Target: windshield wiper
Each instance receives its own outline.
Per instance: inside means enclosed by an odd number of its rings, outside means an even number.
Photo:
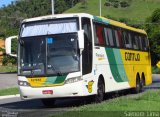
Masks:
[[[55,66],[51,65],[51,68],[57,75],[62,76],[63,74],[60,70],[59,71],[55,65],[53,65]]]
[[[34,70],[41,69],[37,67],[39,66],[37,65],[35,66],[28,67],[24,68],[21,68],[22,71],[31,71],[33,77],[34,71]]]
[[[21,46],[24,46],[24,40],[20,39],[18,40]]]
[[[32,71],[36,69],[36,67],[31,66],[33,67],[22,68],[20,69],[24,72],[28,71],[32,72],[30,73],[33,77],[34,72]]]
[[[25,71],[29,71],[37,69],[34,67],[29,67],[27,68],[21,68],[21,70]]]

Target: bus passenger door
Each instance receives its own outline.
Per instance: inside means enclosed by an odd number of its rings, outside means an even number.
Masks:
[[[89,18],[84,18],[83,16],[82,21],[82,28],[84,31],[84,49],[82,53],[82,74],[84,75],[88,74],[92,72],[92,55],[93,51],[92,46],[92,37],[91,26],[91,22]]]

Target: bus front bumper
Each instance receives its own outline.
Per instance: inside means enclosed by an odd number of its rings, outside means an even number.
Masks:
[[[36,88],[30,87],[20,86],[19,89],[20,87],[20,91],[21,99],[23,100],[34,99],[51,98],[60,98],[73,97],[77,97],[84,96],[88,95],[87,89],[86,86],[85,86],[83,81],[79,81],[79,82],[72,83],[63,85],[62,86],[46,87],[40,87]],[[52,91],[53,94],[46,94],[46,93],[44,94],[45,91]]]

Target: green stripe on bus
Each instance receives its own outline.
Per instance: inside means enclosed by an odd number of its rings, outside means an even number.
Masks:
[[[128,81],[126,73],[122,59],[121,52],[120,54],[120,49],[113,49],[114,53],[114,55],[116,55],[115,59],[117,64],[118,74],[119,72],[120,78],[124,81]]]
[[[123,64],[122,59],[120,52],[120,50],[116,49],[118,50],[110,48],[106,48],[106,51],[110,66],[111,71],[113,76],[115,80],[115,81],[119,82],[123,82],[128,80],[127,79],[125,71]]]
[[[94,20],[101,22],[102,22],[102,19],[96,16],[94,16]]]
[[[52,84],[59,84],[64,82],[67,76],[55,76],[51,77],[47,77],[47,79],[45,83],[44,82],[45,85]]]
[[[111,23],[110,22],[104,19],[101,20],[107,24]]]
[[[111,23],[109,21],[96,16],[94,16],[94,20],[100,22],[102,22],[107,24]]]

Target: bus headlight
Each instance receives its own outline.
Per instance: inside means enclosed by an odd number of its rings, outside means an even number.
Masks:
[[[70,78],[65,81],[65,85],[66,84],[77,82],[82,80],[82,79],[79,75],[79,77]]]
[[[30,86],[30,84],[26,81],[18,81],[18,85],[21,86]]]

